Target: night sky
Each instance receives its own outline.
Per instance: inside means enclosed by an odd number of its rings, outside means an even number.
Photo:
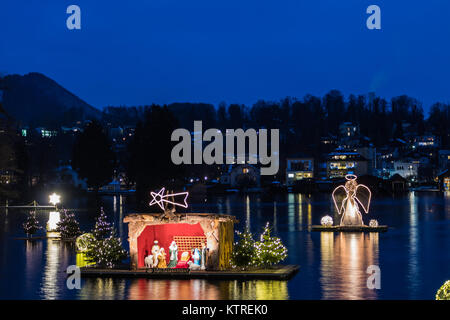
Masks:
[[[136,105],[177,102],[240,103],[251,105],[259,99],[278,100],[287,96],[302,97],[307,93],[322,95],[332,89],[341,90],[346,96],[350,93],[363,94],[372,91],[388,99],[395,95],[408,94],[423,101],[425,111],[433,101],[450,102],[449,78],[450,72],[450,1],[319,0],[182,0],[84,1],[6,0],[0,2],[0,70],[1,74],[40,72],[53,79],[92,105],[99,108],[109,105]],[[81,30],[68,30],[66,26],[66,7],[72,4],[81,6]],[[371,3],[381,7],[381,30],[367,30],[366,25],[366,9]]]

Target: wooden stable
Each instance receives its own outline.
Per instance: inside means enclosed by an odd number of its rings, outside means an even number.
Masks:
[[[137,270],[145,267],[144,258],[150,254],[155,240],[157,240],[159,245],[164,248],[167,254],[170,243],[175,240],[178,246],[178,258],[185,251],[189,251],[195,248],[200,248],[201,243],[205,242],[208,249],[206,264],[207,270],[229,270],[234,238],[234,225],[237,221],[235,217],[230,215],[226,215],[203,213],[188,213],[182,214],[176,213],[169,218],[165,217],[159,213],[148,213],[146,214],[131,214],[125,217],[123,222],[128,224],[128,238],[130,250],[131,270]],[[166,259],[168,263],[169,254]]]

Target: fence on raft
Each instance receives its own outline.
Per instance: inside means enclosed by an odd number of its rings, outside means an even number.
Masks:
[[[7,199],[5,202],[5,205],[1,207],[7,209],[56,209],[56,206],[54,205],[41,205],[35,200],[28,204],[22,205],[9,205],[9,201]]]
[[[55,205],[41,205],[35,200],[27,204],[21,205],[9,205],[8,199],[7,201],[6,199],[5,204],[6,205],[0,206],[0,208],[4,208],[7,213],[10,209],[34,209],[36,212],[38,208],[39,209],[44,211],[47,210],[59,210],[66,209],[69,211],[87,211],[87,209],[74,208],[70,208],[58,207]]]

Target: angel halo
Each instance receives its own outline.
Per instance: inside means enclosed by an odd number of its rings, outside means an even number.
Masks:
[[[364,225],[361,213],[359,208],[361,206],[365,213],[368,213],[371,199],[371,192],[369,188],[362,184],[357,184],[356,180],[358,176],[351,174],[347,174],[345,177],[346,181],[345,185],[341,185],[335,188],[332,194],[333,201],[337,211],[342,217],[340,223],[341,226],[360,226]]]

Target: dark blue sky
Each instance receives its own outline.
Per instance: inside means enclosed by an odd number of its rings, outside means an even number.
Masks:
[[[286,96],[302,97],[307,93],[321,95],[333,88],[340,90],[346,95],[350,93],[364,94],[371,90],[387,98],[406,93],[424,102],[425,110],[434,101],[450,102],[449,78],[450,70],[450,1],[376,0],[181,0],[86,1],[6,0],[0,2],[0,72],[24,74],[33,71],[44,73],[92,105],[100,108],[106,105],[135,105],[177,102],[241,103],[250,104],[261,98],[277,100]],[[81,7],[82,30],[70,31],[66,28],[66,7],[74,3]],[[367,30],[366,25],[366,9],[371,3],[381,6],[382,30]]]

